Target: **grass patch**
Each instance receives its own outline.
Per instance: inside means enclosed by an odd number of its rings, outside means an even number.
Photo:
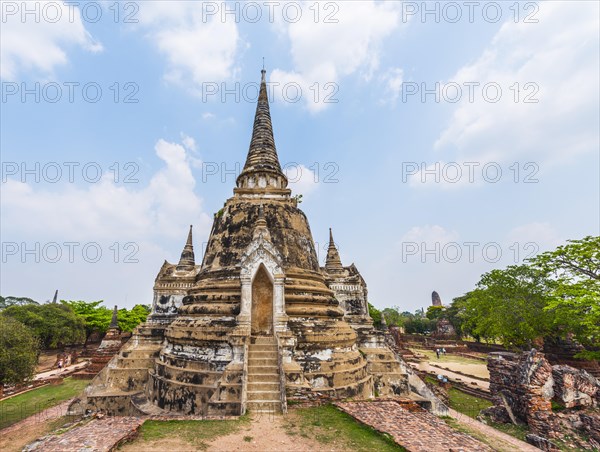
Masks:
[[[59,385],[48,385],[25,393],[0,402],[0,429],[5,428],[19,421],[56,405],[75,396],[81,392],[89,382],[88,380],[79,380],[68,377]]]
[[[493,405],[490,401],[467,394],[457,389],[452,388],[448,391],[449,395],[449,403],[450,407],[457,411],[470,417],[476,419],[480,411]],[[526,426],[517,426],[511,423],[509,424],[502,424],[493,422],[488,419],[485,421],[489,426],[509,435],[521,440],[524,441],[527,433],[529,432]]]
[[[307,438],[313,438],[323,445],[331,445],[335,442],[336,449],[346,449],[354,451],[402,451],[406,450],[395,443],[389,435],[380,433],[370,427],[360,423],[350,416],[331,405],[325,405],[320,407],[302,408],[290,410],[284,420],[283,425],[288,435],[297,435]]]
[[[472,418],[476,418],[480,411],[493,405],[490,401],[467,394],[455,388],[450,388],[448,392],[450,409],[451,408]]]
[[[435,364],[444,363],[450,363],[471,364],[486,367],[486,362],[479,360],[451,354],[449,353],[445,355],[441,354],[439,360],[436,356],[435,351],[430,350],[416,349],[412,349],[413,352],[427,356],[427,359]]]
[[[523,441],[525,441],[526,434],[530,433],[526,425],[515,425],[511,423],[504,424],[496,423],[492,422],[488,420],[487,423],[490,426],[500,431]]]
[[[236,420],[200,420],[196,421],[192,420],[188,421],[173,420],[165,421],[147,421],[141,426],[139,438],[135,441],[148,442],[155,441],[167,437],[178,437],[188,442],[193,446],[199,449],[205,450],[210,442],[217,437],[233,433],[239,430],[242,426],[247,425],[250,421],[249,416],[243,416]],[[253,439],[250,437],[244,437],[244,441],[249,441],[245,438]]]
[[[253,438],[252,436],[244,436],[243,440],[246,442],[252,442]]]

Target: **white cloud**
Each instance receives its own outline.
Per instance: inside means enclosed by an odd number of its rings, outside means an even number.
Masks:
[[[182,144],[183,144],[185,148],[193,152],[197,152],[197,145],[195,139],[183,133],[181,133]]]
[[[49,190],[10,178],[2,186],[3,195],[1,200],[3,232],[7,236],[26,236],[41,239],[56,236],[74,240],[108,239],[125,236],[142,240],[159,237],[176,238],[181,235],[181,227],[193,222],[199,222],[201,227],[208,228],[209,218],[202,210],[202,201],[194,192],[196,182],[190,167],[190,157],[182,145],[167,142],[161,139],[155,146],[156,155],[164,162],[164,167],[154,174],[147,186],[140,188],[135,184],[115,184],[113,172],[107,171],[99,182],[85,187],[71,185],[63,191]]]
[[[381,76],[381,80],[385,83],[385,91],[386,97],[380,101],[384,104],[395,105],[399,96],[401,92],[404,74],[403,70],[400,68],[390,68]]]
[[[442,132],[435,144],[435,149],[447,151],[455,147],[461,159],[502,162],[518,159],[549,162],[570,159],[583,152],[597,152],[599,111],[597,99],[599,95],[598,81],[599,44],[597,39],[599,24],[599,6],[597,2],[579,2],[575,5],[567,2],[540,2],[537,24],[505,22],[478,60],[461,68],[448,82],[456,82],[462,86],[466,82],[477,82],[482,85],[475,89],[475,102],[469,103],[466,87],[448,126]],[[492,81],[502,88],[501,100],[496,103],[486,102],[481,94],[481,86]],[[509,88],[519,82],[520,96],[518,103],[514,100],[515,91]],[[531,95],[530,100],[539,99],[538,103],[524,103],[526,95]]]
[[[318,176],[311,170],[302,164],[289,164],[284,167],[283,170],[285,174],[288,178],[289,188],[293,190],[293,193],[297,195],[300,194],[305,196],[315,191],[318,187]]]
[[[202,114],[202,119],[207,120],[213,119],[217,116],[216,115],[210,112],[206,112]]]
[[[136,303],[151,303],[153,281],[164,259],[176,263],[185,242],[190,222],[194,225],[195,250],[197,263],[201,262],[203,245],[210,231],[211,219],[203,210],[202,199],[194,193],[196,183],[191,167],[190,155],[182,145],[161,140],[155,144],[155,153],[164,164],[142,188],[137,184],[115,184],[113,173],[108,172],[98,183],[83,187],[71,184],[66,190],[44,185],[33,185],[9,178],[2,186],[1,208],[2,214],[3,262],[1,266],[2,294],[26,295],[44,301],[58,288],[61,299],[107,300],[108,304],[131,307]],[[12,255],[3,247],[10,242],[18,245],[18,252]],[[75,242],[72,262],[65,242]],[[62,253],[60,259],[51,263],[57,247]],[[23,256],[23,249],[34,250],[37,244],[38,252]],[[101,251],[100,260],[91,262],[97,248]],[[84,247],[95,243],[88,253],[84,253]]]
[[[379,55],[381,43],[399,24],[399,5],[395,2],[381,2],[361,1],[359,2],[331,2],[338,10],[328,10],[329,18],[338,22],[331,23],[325,22],[325,14],[321,14],[317,22],[311,9],[312,2],[301,2],[303,14],[301,19],[295,23],[279,21],[276,25],[278,31],[290,40],[292,61],[294,66],[292,70],[275,69],[271,77],[271,82],[279,82],[283,87],[285,83],[294,82],[302,87],[303,99],[310,111],[317,112],[327,108],[326,95],[332,95],[332,88],[327,83],[337,84],[341,78],[358,72],[367,80],[371,78],[374,72],[379,66]],[[311,88],[317,82],[318,88]],[[318,89],[319,97],[314,96]],[[281,98],[280,91],[276,97]]]
[[[141,3],[139,12],[140,26],[147,31],[147,35],[161,53],[166,57],[168,65],[165,75],[165,80],[183,85],[195,92],[201,91],[203,83],[217,83],[231,78],[236,74],[235,58],[240,42],[238,30],[234,16],[222,21],[220,15],[207,16],[203,8],[203,2],[152,1]]]
[[[38,1],[29,3],[21,2],[3,2],[3,21],[0,32],[0,78],[7,80],[17,80],[24,71],[29,75],[37,71],[40,79],[52,75],[55,68],[68,63],[67,48],[74,46],[78,46],[90,52],[98,52],[103,50],[102,45],[93,39],[82,22],[79,8],[75,6],[69,7],[61,2]],[[23,8],[34,12],[23,16]],[[16,14],[8,13],[13,11],[13,5],[16,10]]]

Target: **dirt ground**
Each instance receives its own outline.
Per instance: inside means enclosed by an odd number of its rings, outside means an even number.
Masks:
[[[42,352],[39,357],[35,372],[38,373],[46,371],[52,369],[52,368],[56,361],[58,352],[56,351],[52,351],[50,352]]]
[[[236,433],[218,438],[210,444],[208,450],[213,451],[226,452],[234,450],[253,451],[306,451],[335,450],[330,446],[325,449],[323,445],[312,439],[296,435],[290,437],[283,426],[283,416],[272,416],[264,415],[256,419],[247,427],[242,429]]]
[[[0,431],[0,451],[6,452],[21,451],[23,447],[37,439],[49,433],[55,429],[61,424],[63,420],[67,422],[63,415],[67,410],[70,400],[68,400],[59,405],[27,418]]]
[[[295,435],[289,436],[284,427],[284,416],[255,415],[250,423],[234,433],[219,437],[209,443],[206,450],[219,452],[242,451],[278,452],[283,451],[319,451],[344,450],[331,445],[325,447],[313,439]],[[167,451],[190,452],[199,450],[184,439],[170,437],[152,441],[137,441],[121,446],[118,451],[129,452],[162,452]]]
[[[489,371],[487,370],[486,363],[476,364],[455,363],[449,362],[443,362],[429,361],[429,364],[437,367],[444,368],[444,367],[452,371],[457,371],[465,374],[474,376],[482,378],[489,378]]]

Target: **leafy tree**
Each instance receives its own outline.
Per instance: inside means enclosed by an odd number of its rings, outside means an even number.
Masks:
[[[20,322],[11,317],[0,315],[0,385],[12,384],[16,384],[30,379],[33,375],[38,357],[38,339],[32,334],[31,330]]]
[[[7,308],[7,307],[15,305],[20,306],[28,304],[40,304],[33,299],[26,297],[18,297],[10,296],[4,297],[0,296],[0,310]]]
[[[83,343],[86,337],[83,319],[75,314],[69,306],[57,303],[49,303],[41,305],[35,304],[30,304],[19,306],[11,306],[2,311],[2,316],[11,317],[19,321],[31,329],[32,333],[39,338],[41,346],[45,348],[55,348],[67,345],[71,345]]]
[[[381,312],[370,303],[368,305],[370,318],[371,317],[373,319],[374,325],[378,326],[381,325]]]
[[[406,319],[402,315],[399,311],[399,307],[393,307],[391,308],[386,308],[381,311],[385,317],[386,321],[389,326],[403,326]]]
[[[445,307],[443,306],[429,306],[426,313],[426,317],[431,320],[438,320],[443,317],[445,317]]]
[[[434,331],[436,326],[436,322],[427,318],[423,316],[413,316],[405,322],[405,332],[411,334],[429,334]]]
[[[544,310],[551,298],[549,294],[551,282],[546,279],[544,273],[528,265],[510,266],[503,270],[493,270],[483,275],[476,288],[461,299],[463,319],[475,337],[490,339],[498,339],[506,346],[521,347],[525,346],[531,347],[534,340],[548,335],[551,331],[551,314]]]
[[[600,359],[600,237],[593,237],[589,236],[579,240],[569,240],[567,244],[559,247],[554,251],[544,253],[531,260],[533,266],[541,271],[546,273],[553,282],[552,298],[545,308],[546,312],[552,313],[554,325],[562,336],[572,334],[587,350],[577,355],[589,359]]]
[[[106,307],[102,305],[103,300],[90,302],[80,301],[71,301],[61,300],[61,303],[71,308],[75,313],[75,314],[83,319],[85,325],[86,337],[95,332],[104,333],[107,331],[111,321],[112,315],[112,311]]]
[[[118,310],[118,323],[121,330],[125,332],[130,332],[141,323],[146,321],[147,316],[150,312],[150,307],[147,305],[137,304],[130,310],[124,309]]]

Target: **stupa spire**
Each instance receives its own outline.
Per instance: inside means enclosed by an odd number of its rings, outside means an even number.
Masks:
[[[270,112],[266,81],[266,69],[261,69],[261,79],[256,111],[254,121],[252,136],[246,161],[243,169],[237,179],[237,189],[251,189],[255,191],[264,191],[268,189],[286,189],[288,181],[281,168],[276,149]]]
[[[111,323],[109,327],[111,329],[117,329],[119,328],[118,323],[118,308],[116,304],[114,307],[114,309],[112,315]]]
[[[195,258],[193,249],[192,232],[192,224],[190,227],[186,243],[183,250],[181,254],[180,260],[175,270],[184,270],[189,271],[194,269],[195,265]]]
[[[329,228],[329,244],[327,253],[326,262],[325,266],[327,270],[338,270],[343,268],[340,257],[333,238],[332,230],[333,229]]]

